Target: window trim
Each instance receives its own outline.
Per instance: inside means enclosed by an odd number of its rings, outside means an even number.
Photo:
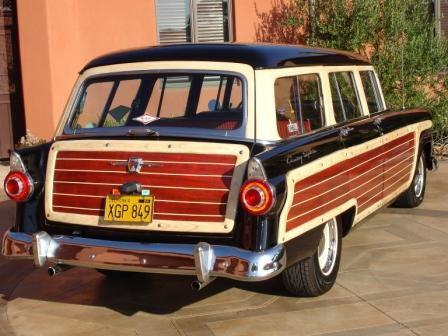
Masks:
[[[148,128],[160,133],[163,136],[200,138],[221,139],[241,139],[241,133],[247,132],[249,113],[248,109],[249,85],[247,77],[243,73],[224,70],[209,70],[187,69],[178,68],[180,69],[164,69],[162,73],[160,70],[149,70],[116,72],[111,72],[92,75],[87,77],[81,82],[73,96],[73,101],[68,112],[63,112],[68,116],[63,120],[62,133],[58,136],[62,138],[76,136],[122,136],[127,135],[130,130],[136,130],[135,126],[102,127],[75,129],[71,127],[76,110],[76,107],[86,87],[91,83],[104,81],[103,79],[120,77],[124,79],[130,79],[145,75],[182,74],[199,74],[224,75],[235,76],[241,79],[242,85],[242,99],[243,119],[240,126],[233,130],[228,130],[193,128],[159,126],[143,125],[138,127],[143,129]]]

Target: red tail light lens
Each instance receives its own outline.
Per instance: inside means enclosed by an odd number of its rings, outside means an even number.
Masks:
[[[4,181],[4,188],[5,192],[9,198],[17,202],[27,201],[31,195],[33,191],[33,183],[30,177],[26,174],[21,172],[16,171],[14,172],[10,172],[6,177]]]
[[[275,202],[275,195],[272,186],[268,183],[262,180],[255,179],[246,181],[241,188],[240,195],[240,200],[244,209],[249,213],[255,215],[261,215],[265,214],[270,211],[273,206]]]

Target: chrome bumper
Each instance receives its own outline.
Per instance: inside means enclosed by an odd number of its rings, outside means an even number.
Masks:
[[[8,231],[3,238],[2,252],[4,256],[34,259],[35,265],[41,267],[47,262],[66,265],[93,268],[140,272],[175,274],[196,275],[199,281],[205,283],[215,277],[222,277],[245,281],[259,281],[271,278],[280,273],[286,267],[286,253],[283,245],[278,245],[270,249],[259,252],[255,252],[228,246],[213,245],[203,242],[196,244],[169,244],[126,242],[95,239],[66,236],[51,236],[43,230],[33,235],[17,232]]]

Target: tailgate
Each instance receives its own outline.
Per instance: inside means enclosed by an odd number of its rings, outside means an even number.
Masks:
[[[233,229],[238,201],[239,192],[250,151],[246,146],[237,144],[178,141],[106,140],[74,140],[55,142],[50,151],[47,169],[45,200],[46,218],[51,221],[69,224],[138,230],[216,233],[227,233]],[[154,214],[152,223],[135,224],[104,221],[105,199],[115,189],[127,182],[138,182],[154,196]],[[129,173],[126,162],[132,158],[143,159],[144,164],[139,173]]]

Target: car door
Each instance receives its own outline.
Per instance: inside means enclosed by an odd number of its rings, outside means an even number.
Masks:
[[[334,114],[341,140],[345,149],[345,154],[347,158],[345,175],[350,191],[350,197],[356,200],[358,214],[364,211],[382,199],[384,166],[384,151],[380,119],[371,116],[369,111],[365,111],[368,100],[362,86],[356,78],[355,71],[329,72],[329,78]]]

